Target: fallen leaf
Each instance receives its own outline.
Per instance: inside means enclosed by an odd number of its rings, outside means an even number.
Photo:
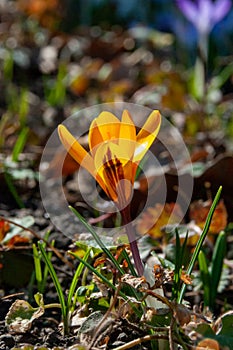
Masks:
[[[8,222],[3,219],[0,219],[0,242],[4,239],[6,234],[9,232],[10,228],[10,226]]]
[[[38,318],[44,314],[44,309],[41,305],[39,308],[33,308],[27,301],[21,300],[16,300],[12,305],[9,310],[6,316],[5,322],[9,332],[13,334],[25,333],[31,329],[32,323],[34,320]]]
[[[143,213],[141,218],[138,223],[137,228],[138,232],[143,235],[147,233],[154,238],[161,238],[163,235],[161,228],[168,224],[168,222],[171,224],[179,223],[183,216],[179,205],[175,203],[167,203],[163,206],[162,204],[157,203],[154,207],[150,207]]]
[[[205,339],[199,342],[196,348],[196,350],[218,350],[220,349],[219,344],[216,340],[208,338]]]
[[[191,203],[190,208],[190,219],[194,221],[196,225],[197,225],[202,229],[203,229],[211,206],[212,204],[212,200],[210,200],[204,201],[201,200]],[[209,232],[213,234],[217,234],[222,230],[224,230],[227,225],[227,211],[223,201],[222,199],[217,206],[213,215],[213,216],[209,230]]]
[[[13,218],[11,219],[12,225],[11,223],[10,229],[0,242],[3,244],[9,246],[13,246],[20,243],[27,243],[31,240],[32,236],[32,234],[27,230],[26,229],[30,227],[34,224],[34,220],[33,216],[29,215],[19,219]],[[13,223],[14,221],[16,225],[14,225]],[[18,223],[20,226],[17,225]],[[25,230],[23,229],[24,226]]]

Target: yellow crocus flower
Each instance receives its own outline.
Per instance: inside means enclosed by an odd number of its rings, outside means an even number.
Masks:
[[[90,153],[86,151],[64,125],[59,125],[58,130],[60,139],[66,149],[73,158],[93,176],[111,200],[113,200],[120,210],[130,203],[129,202],[132,197],[134,180],[137,168],[141,160],[155,139],[159,131],[161,122],[161,116],[159,111],[155,110],[151,113],[142,128],[137,135],[135,125],[128,111],[124,109],[121,121],[111,112],[104,111],[96,118],[92,122],[89,129],[89,143]]]

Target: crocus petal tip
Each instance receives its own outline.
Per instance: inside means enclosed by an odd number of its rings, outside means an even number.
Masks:
[[[65,126],[61,124],[59,124],[57,128],[58,128],[58,133],[60,137],[61,135],[62,134],[64,130],[66,130]]]
[[[153,110],[150,115],[149,118],[155,118],[155,122],[158,124],[161,124],[161,120],[162,118],[160,113],[159,110]]]

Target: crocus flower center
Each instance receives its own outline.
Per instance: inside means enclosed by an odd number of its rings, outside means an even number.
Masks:
[[[121,210],[131,202],[133,191],[133,187],[131,181],[125,177],[125,173],[124,169],[130,166],[132,162],[130,160],[124,161],[119,159],[116,155],[112,154],[110,148],[108,148],[106,153],[103,158],[103,164],[100,170],[103,174],[103,178],[104,178],[108,195],[116,204],[119,210]]]

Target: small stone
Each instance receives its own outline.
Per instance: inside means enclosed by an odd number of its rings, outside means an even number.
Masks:
[[[114,342],[114,344],[113,342],[111,346],[113,350],[114,349],[116,348],[114,347],[118,347],[121,346],[125,344],[126,343],[119,340],[118,340]]]
[[[117,338],[119,341],[126,341],[127,339],[128,338],[126,333],[124,332],[123,332],[119,334]]]

